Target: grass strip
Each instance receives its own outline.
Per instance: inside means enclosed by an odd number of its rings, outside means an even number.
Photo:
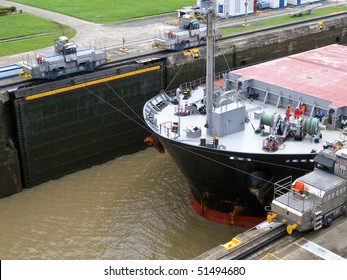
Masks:
[[[93,1],[87,0],[15,0],[13,2],[27,5],[52,11],[97,23],[106,24],[118,22],[124,20],[145,17],[173,12],[185,6],[197,5],[195,0],[140,0],[142,1],[134,0],[95,0]]]
[[[294,17],[289,15],[285,15],[271,18],[258,20],[250,22],[248,26],[242,26],[242,24],[236,25],[231,27],[223,28],[222,27],[221,32],[225,35],[230,35],[236,33],[241,33],[247,31],[255,30],[257,29],[289,23],[298,22],[309,19],[313,19],[325,15],[334,14],[340,12],[347,11],[347,7],[339,6],[341,7],[331,7],[313,10],[311,14],[306,14],[300,17]]]
[[[27,14],[19,13],[0,17],[0,26],[4,26],[7,28],[0,28],[0,56],[10,55],[11,54],[20,53],[42,48],[49,46],[53,46],[54,40],[55,39],[62,35],[68,36],[70,38],[75,37],[76,31],[69,27],[58,23]]]

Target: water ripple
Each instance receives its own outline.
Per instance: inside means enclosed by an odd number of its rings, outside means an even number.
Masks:
[[[190,206],[188,185],[169,157],[158,153],[152,149],[147,149],[136,154],[125,156],[103,164],[51,181],[0,200],[0,220],[1,228],[0,235],[0,259],[190,259],[217,245],[228,241],[241,230],[227,226],[214,224],[196,215]]]

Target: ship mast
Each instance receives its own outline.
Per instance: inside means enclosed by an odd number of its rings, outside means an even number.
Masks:
[[[213,135],[213,121],[212,117],[213,103],[214,77],[214,66],[215,68],[214,61],[214,42],[215,38],[214,33],[214,28],[215,12],[213,9],[213,1],[208,1],[207,6],[208,4],[207,19],[207,47],[206,70],[206,109],[207,117],[205,126],[207,130],[207,135]]]

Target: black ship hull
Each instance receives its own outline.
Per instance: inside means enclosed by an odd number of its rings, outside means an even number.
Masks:
[[[220,223],[249,228],[256,225],[260,222],[265,220],[266,216],[266,208],[270,203],[273,198],[273,183],[288,176],[296,178],[314,169],[313,158],[315,154],[285,154],[281,155],[277,154],[254,154],[221,150],[211,149],[205,147],[193,146],[174,141],[160,136],[161,135],[155,135],[163,146],[173,159],[181,171],[188,181],[190,187],[191,203],[196,212],[210,220]]]

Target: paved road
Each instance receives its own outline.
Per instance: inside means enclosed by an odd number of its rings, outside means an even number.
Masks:
[[[16,6],[17,10],[21,10],[25,13],[31,14],[70,26],[78,32],[73,39],[77,44],[94,45],[114,49],[114,55],[127,55],[118,51],[118,49],[123,46],[123,37],[125,41],[125,47],[129,49],[129,52],[139,52],[151,49],[151,42],[155,34],[155,30],[161,30],[169,17],[156,17],[149,19],[125,22],[126,23],[104,25],[102,24],[97,24],[57,13],[28,6],[8,1],[0,0],[0,6]],[[33,56],[34,51],[31,51],[26,53],[14,55],[4,57],[0,56],[0,65],[4,65],[20,61],[29,54]],[[53,49],[53,41],[52,46],[38,51],[38,52],[49,51]]]
[[[16,3],[8,1],[0,0],[0,6],[16,6],[18,10],[60,23],[70,26],[78,32],[73,39],[77,44],[94,45],[108,48],[112,56],[125,56],[134,53],[147,52],[151,50],[151,43],[156,31],[163,30],[165,24],[172,16],[153,17],[141,20],[127,21],[122,23],[105,25],[101,24],[97,24],[68,16]],[[26,53],[7,56],[0,56],[0,65],[4,65],[24,60],[29,56],[34,57],[34,50]],[[277,9],[273,11],[264,13],[267,16],[277,15],[290,12],[283,9]],[[244,20],[240,17],[233,19],[227,19],[219,22],[223,25],[230,22],[239,23]],[[249,15],[248,22],[259,19],[262,15],[262,13],[254,15]],[[118,50],[123,46],[123,37],[125,41],[125,47],[128,49],[128,53],[123,53]],[[52,46],[41,50],[37,50],[37,52],[51,51],[53,48],[53,41]],[[326,0],[327,4],[334,5],[337,0]],[[346,4],[347,0],[338,0],[338,4]]]

